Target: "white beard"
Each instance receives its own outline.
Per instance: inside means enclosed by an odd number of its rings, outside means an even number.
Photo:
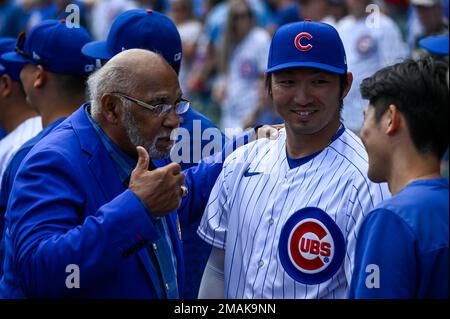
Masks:
[[[124,108],[124,111],[122,121],[126,131],[127,135],[131,142],[135,147],[140,146],[144,147],[152,159],[160,160],[170,155],[171,147],[164,151],[157,150],[156,143],[159,138],[163,138],[170,137],[171,133],[171,130],[161,132],[156,135],[151,141],[146,140],[142,135],[139,129],[136,121],[131,113],[128,108]]]

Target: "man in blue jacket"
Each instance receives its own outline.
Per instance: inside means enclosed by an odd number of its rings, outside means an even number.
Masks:
[[[170,132],[178,126],[180,120],[178,114],[187,106],[182,100],[176,73],[158,54],[136,49],[126,51],[113,58],[97,73],[89,79],[90,89],[96,92],[92,107],[88,104],[83,106],[33,148],[24,160],[17,174],[7,211],[11,227],[6,238],[6,264],[10,265],[4,274],[11,273],[12,280],[4,285],[4,295],[11,298],[26,297],[142,298],[178,298],[184,272],[179,224],[175,213],[159,218],[176,209],[181,201],[184,178],[179,165],[174,163],[159,169],[147,170],[149,159],[167,156],[171,146]],[[201,213],[203,208],[193,206],[207,200],[191,201],[188,196],[190,211]],[[190,189],[197,189],[192,183],[212,183],[198,177],[185,185]],[[130,78],[129,82],[120,81],[125,77]],[[189,220],[196,216],[182,216]],[[145,148],[135,148],[141,144]],[[194,194],[199,197],[206,194]]]

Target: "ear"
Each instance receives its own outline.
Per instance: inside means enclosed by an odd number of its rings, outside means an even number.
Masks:
[[[386,121],[386,134],[391,136],[397,133],[399,130],[401,126],[402,120],[402,116],[397,107],[393,104],[390,104],[385,114],[385,119],[382,120]]]
[[[101,101],[101,113],[108,123],[116,125],[120,122],[122,109],[120,108],[119,104],[121,103],[119,98],[111,94],[107,93],[102,96]]]
[[[13,84],[11,78],[6,74],[5,74],[0,77],[0,96],[4,98],[9,96],[10,95],[11,95],[13,88]]]
[[[37,65],[35,70],[34,75],[33,87],[37,89],[41,88],[46,84],[47,80],[47,74],[43,67],[41,65]]]
[[[353,75],[350,71],[348,74],[347,72],[347,82],[348,82],[346,87],[343,92],[342,97],[343,100],[346,97],[350,90],[352,86],[353,80]]]

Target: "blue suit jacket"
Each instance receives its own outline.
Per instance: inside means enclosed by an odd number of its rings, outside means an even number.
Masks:
[[[145,248],[151,245],[159,236],[146,210],[134,193],[121,184],[109,155],[93,129],[81,107],[54,131],[36,145],[24,160],[18,172],[8,205],[7,224],[11,226],[5,232],[5,273],[0,284],[0,296],[10,298],[31,297],[35,298],[46,297],[121,298],[156,298],[156,274],[151,271],[150,261]],[[173,213],[166,217],[178,266],[178,286],[182,287],[184,269],[180,241],[176,223],[177,215]],[[80,288],[67,289],[66,280],[71,273],[65,269],[72,264],[78,265],[80,272]],[[203,208],[185,204],[196,211]]]

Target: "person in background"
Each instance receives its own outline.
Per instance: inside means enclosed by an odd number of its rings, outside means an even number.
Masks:
[[[21,82],[30,105],[40,114],[40,125],[44,129],[20,146],[6,167],[0,185],[0,219],[4,218],[10,195],[13,189],[13,183],[18,170],[25,157],[36,144],[51,132],[70,115],[74,112],[85,99],[86,81],[88,74],[94,70],[94,61],[81,55],[81,47],[92,39],[83,27],[75,28],[68,28],[65,23],[57,20],[47,20],[36,25],[26,36],[19,39],[17,45],[17,50],[3,54],[3,60],[19,65]],[[3,254],[0,253],[0,274],[3,267]],[[0,227],[0,237],[3,241],[4,227]],[[0,247],[0,252],[4,249],[3,243]],[[41,46],[40,43],[46,43],[46,46]],[[5,221],[7,227],[9,222]]]
[[[283,119],[278,115],[274,107],[273,102],[270,97],[265,87],[265,82],[263,78],[258,79],[259,85],[259,98],[257,108],[247,118],[244,123],[244,128],[255,127],[266,125],[275,125],[281,123],[283,123]]]
[[[4,66],[4,70],[0,74],[0,125],[5,131],[7,135],[0,142],[0,183],[3,178],[5,170],[11,159],[20,147],[28,140],[33,137],[42,129],[41,120],[35,109],[28,104],[19,76],[22,67],[1,57],[6,52],[12,51],[16,46],[16,39],[12,38],[0,38],[0,63]],[[0,219],[4,219],[2,213]]]
[[[280,27],[285,24],[296,22],[300,20],[302,16],[300,8],[296,0],[271,0],[267,3],[272,9],[273,13],[272,20],[266,27],[267,30],[272,36],[276,30]]]
[[[122,13],[128,10],[137,8],[136,2],[131,0],[116,0],[112,1],[108,0],[96,0],[95,3],[91,4],[91,23],[90,28],[92,35],[95,40],[102,41],[106,39],[109,31],[114,20]]]
[[[251,7],[247,1],[231,1],[225,32],[219,56],[219,63],[220,77],[215,84],[215,88],[213,93],[215,98],[221,105],[222,109],[221,128],[225,130],[228,129],[242,129],[246,118],[256,109],[259,98],[259,89],[257,80],[263,76],[268,54],[270,43],[270,37],[267,31],[257,26]]]
[[[448,64],[449,62],[449,34],[445,35],[430,36],[423,38],[419,41],[419,46],[428,52],[434,60],[439,61],[443,61]],[[449,150],[448,147],[441,161],[441,175],[448,179],[449,177]],[[448,71],[447,73],[447,81],[448,79]]]
[[[197,48],[197,43],[202,31],[202,25],[198,20],[194,19],[192,4],[192,0],[173,0],[170,2],[171,16],[177,28],[181,38],[183,57],[179,74],[179,79],[182,90],[185,96],[189,99],[190,94],[187,82],[192,69],[193,62]]]
[[[449,36],[447,33],[446,35],[442,35],[428,36],[423,38],[418,42],[419,46],[428,51],[429,53],[434,55],[434,57],[448,57],[449,53]]]
[[[338,25],[336,24],[343,18],[348,15],[348,12],[345,0],[329,0],[329,15],[334,22],[334,25]]]
[[[304,18],[314,21],[327,23],[335,27],[335,22],[334,18],[330,14],[330,7],[329,0],[298,0]]]
[[[69,18],[68,22],[73,23],[77,22],[82,27],[86,28],[88,24],[87,19],[88,11],[87,13],[87,8],[83,1],[79,0],[72,1],[68,0],[38,0],[35,5],[30,11],[30,16],[27,25],[28,32],[32,27],[41,22],[45,20],[52,19],[61,20]],[[72,19],[71,16],[75,13],[79,14],[77,19]],[[76,11],[71,8],[67,6],[74,5],[78,8]]]
[[[423,29],[422,33],[415,35],[411,56],[412,58],[417,60],[422,58],[426,55],[426,51],[423,50],[418,43],[423,38],[432,35],[444,35],[449,33],[449,29],[448,18],[445,17],[443,0],[411,0],[411,4],[412,4],[417,13],[418,19]]]
[[[203,31],[199,41],[193,68],[194,69],[188,81],[189,88],[190,92],[195,92],[197,96],[196,101],[200,102],[202,112],[211,117],[217,125],[223,115],[220,112],[220,105],[213,99],[211,99],[214,84],[220,75],[219,64],[218,58],[221,51],[230,4],[236,0],[208,0],[208,7],[213,6],[207,13],[205,18]],[[270,20],[270,12],[263,0],[247,0],[250,6],[254,17],[257,24],[262,27],[266,27]]]
[[[28,14],[18,5],[12,0],[0,0],[0,37],[17,37],[24,29],[26,25],[28,18]]]
[[[407,47],[403,41],[399,28],[391,18],[381,13],[378,15],[366,11],[366,7],[371,4],[371,0],[345,0],[349,10],[349,15],[341,20],[337,26],[337,28],[346,49],[349,69],[354,75],[354,85],[350,91],[346,99],[346,103],[342,114],[345,125],[354,132],[358,134],[363,122],[363,109],[366,102],[362,100],[358,88],[361,81],[383,67],[403,60],[407,55]]]
[[[402,37],[406,42],[407,36],[407,25],[408,13],[410,6],[410,0],[375,0],[373,3],[379,6],[381,11],[386,15],[390,17],[398,26],[402,35]]]

